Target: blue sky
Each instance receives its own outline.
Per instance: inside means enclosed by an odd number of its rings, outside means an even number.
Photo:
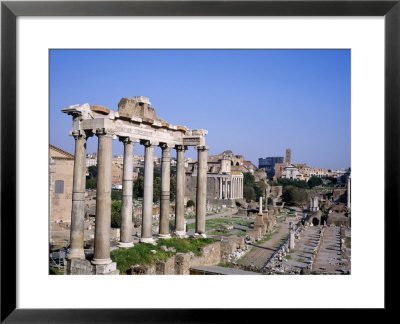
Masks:
[[[306,163],[311,167],[330,168],[350,167],[350,151],[351,55],[350,50],[50,50],[50,143],[70,152],[74,153],[74,139],[67,134],[72,124],[72,117],[61,113],[61,109],[69,105],[88,103],[92,105],[101,105],[116,111],[121,97],[148,96],[159,117],[174,125],[184,125],[192,129],[205,129],[209,131],[205,141],[210,148],[209,154],[213,155],[229,149],[258,165],[258,157],[284,156],[286,148],[292,148],[292,162],[297,163]],[[88,140],[87,152],[95,152],[97,148],[97,138],[93,137]],[[123,144],[114,140],[113,154],[123,154]],[[196,151],[192,148],[186,152],[186,156],[196,158]],[[144,149],[137,143],[134,153],[142,155]],[[159,147],[154,154],[160,155]]]

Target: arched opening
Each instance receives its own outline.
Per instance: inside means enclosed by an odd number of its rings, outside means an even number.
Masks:
[[[236,162],[236,166],[239,166],[239,162]]]
[[[315,226],[319,225],[319,221],[318,218],[314,217],[312,220],[313,225]]]

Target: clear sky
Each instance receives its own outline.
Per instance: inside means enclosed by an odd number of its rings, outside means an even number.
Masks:
[[[184,125],[192,129],[207,129],[206,143],[210,148],[209,154],[214,155],[226,150],[232,150],[234,154],[241,154],[258,166],[258,157],[285,156],[285,148],[291,148],[293,163],[306,163],[312,167],[339,169],[350,167],[350,155],[351,55],[350,50],[50,50],[50,143],[74,154],[74,140],[68,134],[72,124],[72,117],[60,112],[62,108],[75,104],[101,105],[116,111],[121,97],[148,96],[159,117],[174,125]],[[97,152],[97,138],[92,136],[87,143],[87,153]],[[113,143],[113,155],[123,154],[123,145],[116,139]],[[187,157],[196,158],[196,151],[192,148],[185,153]],[[134,154],[143,155],[142,145],[136,144]],[[160,155],[159,147],[154,154]]]

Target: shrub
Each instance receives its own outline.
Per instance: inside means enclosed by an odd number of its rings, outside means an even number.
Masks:
[[[111,208],[111,227],[114,228],[119,228],[121,227],[122,215],[121,216],[122,205],[120,201],[112,201]],[[132,211],[132,221],[134,221],[134,215]]]
[[[195,204],[193,200],[188,200],[186,207],[190,207],[195,206]]]

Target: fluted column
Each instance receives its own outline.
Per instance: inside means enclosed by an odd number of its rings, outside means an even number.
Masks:
[[[120,234],[120,238],[119,247],[127,248],[134,246],[132,238],[132,204],[133,182],[133,152],[134,142],[131,138],[127,137],[121,137],[120,140],[124,145],[123,172],[122,195],[121,225]]]
[[[207,184],[207,156],[208,156],[207,152],[209,148],[206,146],[197,146],[198,156],[198,168],[197,181],[196,204],[196,230],[195,235],[200,235],[204,237],[206,236],[205,231],[205,222],[206,206]]]
[[[175,234],[179,237],[183,237],[186,235],[184,223],[184,206],[185,184],[185,173],[184,156],[184,152],[186,149],[186,147],[182,145],[178,145],[175,147],[177,154],[177,173],[176,187],[175,210]]]
[[[93,264],[108,264],[112,262],[110,258],[110,239],[111,217],[111,195],[112,173],[112,146],[113,134],[104,129],[97,131],[98,141],[97,183],[96,204],[95,236],[94,241],[94,257],[92,261]]]
[[[164,143],[160,145],[162,150],[161,169],[161,193],[160,210],[159,233],[159,238],[170,238],[169,227],[169,221],[170,199],[170,151],[171,147]]]
[[[145,154],[144,177],[144,190],[142,212],[142,233],[141,237],[140,242],[147,243],[153,243],[154,241],[152,234],[152,218],[153,196],[153,181],[154,159],[154,145],[149,141],[143,141],[141,142],[145,147]]]
[[[77,131],[72,134],[75,140],[74,168],[73,173],[73,187],[72,204],[71,219],[70,242],[70,246],[67,258],[70,259],[85,259],[84,248],[84,221],[85,207],[86,167],[86,144],[87,136],[85,132]]]

